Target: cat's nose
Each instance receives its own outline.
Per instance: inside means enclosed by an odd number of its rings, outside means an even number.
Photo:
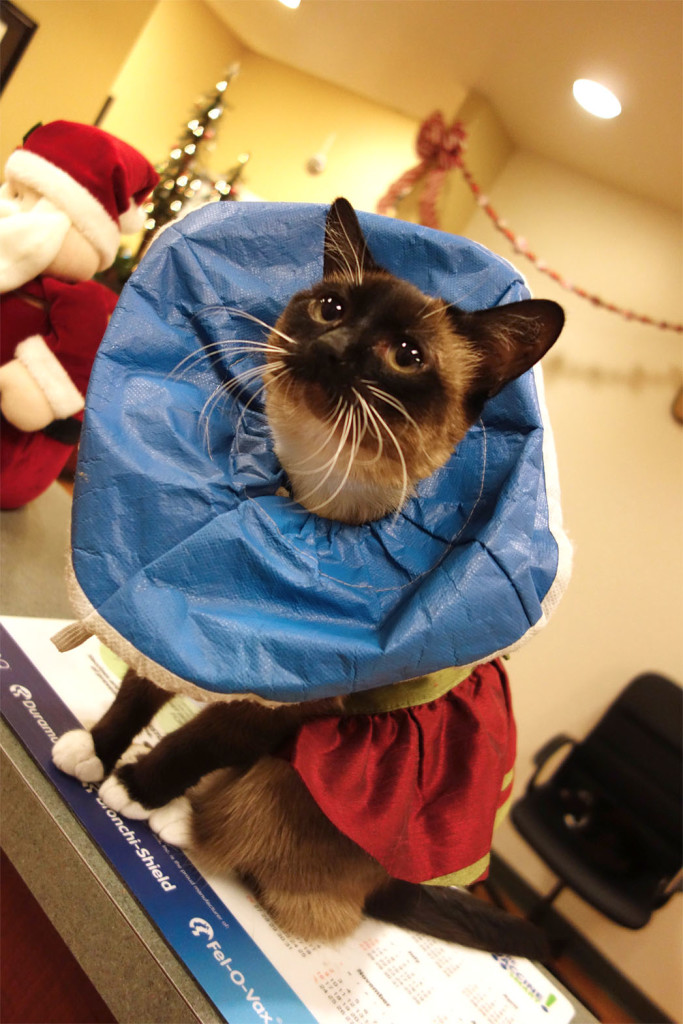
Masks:
[[[346,356],[354,338],[353,332],[343,327],[339,327],[325,333],[319,340],[320,349],[327,356],[339,361],[343,360]]]

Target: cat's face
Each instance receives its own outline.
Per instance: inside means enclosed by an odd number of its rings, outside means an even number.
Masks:
[[[339,501],[334,503],[335,515],[322,502],[330,498],[330,485],[341,486],[357,501],[362,493],[386,489],[389,505],[379,513],[384,514],[405,498],[411,487],[446,461],[470,424],[462,408],[474,374],[476,359],[464,343],[456,353],[445,303],[429,299],[412,285],[372,269],[364,273],[360,284],[334,273],[309,290],[295,295],[276,327],[293,342],[278,340],[289,351],[281,357],[287,369],[268,390],[267,410],[278,454],[292,481],[297,500],[323,515],[339,518]],[[321,484],[320,479],[330,469],[329,476]]]
[[[357,524],[398,510],[416,483],[443,465],[478,416],[486,399],[537,361],[558,336],[564,318],[555,303],[529,302],[468,315],[377,267],[369,252],[354,212],[345,200],[337,200],[329,212],[326,229],[323,281],[293,297],[275,326],[271,341],[277,352],[268,353],[266,409],[278,456],[290,478],[295,500],[323,516]]]

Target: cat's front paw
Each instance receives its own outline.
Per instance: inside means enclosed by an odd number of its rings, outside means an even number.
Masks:
[[[112,774],[101,785],[99,791],[99,797],[109,808],[129,818],[137,820],[145,820],[150,817],[151,810],[145,807],[131,797],[125,785],[117,775]]]
[[[149,818],[149,824],[153,832],[164,842],[185,849],[192,845],[192,834],[191,825],[192,809],[189,799],[185,796],[181,796],[172,800],[163,807],[153,810]]]
[[[95,783],[101,781],[104,777],[104,766],[95,751],[94,741],[90,732],[84,729],[74,729],[62,735],[55,743],[52,750],[52,759],[57,768],[83,782]]]

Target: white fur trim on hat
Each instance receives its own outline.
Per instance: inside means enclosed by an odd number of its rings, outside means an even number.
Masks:
[[[24,149],[17,149],[8,158],[5,168],[5,174],[8,180],[14,180],[34,189],[49,199],[67,214],[75,227],[94,247],[100,256],[99,270],[105,269],[112,264],[116,256],[120,240],[119,226],[110,216],[98,200],[82,185],[59,167],[37,154]]]
[[[46,397],[57,419],[64,419],[82,410],[85,405],[85,400],[60,362],[40,335],[34,335],[20,342],[15,349],[15,356],[25,368]]]
[[[145,223],[146,215],[142,208],[136,205],[133,200],[128,209],[119,218],[119,225],[122,234],[133,234],[141,230]]]

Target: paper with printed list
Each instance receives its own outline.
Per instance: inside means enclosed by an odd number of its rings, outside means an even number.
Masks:
[[[59,789],[220,1012],[232,1024],[260,1019],[285,1024],[476,1024],[566,1024],[575,1019],[572,1003],[550,978],[527,960],[481,953],[366,919],[350,939],[334,945],[304,943],[282,933],[236,878],[202,876],[182,851],[158,841],[144,822],[123,820],[100,801],[95,788],[63,777],[48,762],[52,742],[65,729],[59,706],[87,727],[94,723],[111,701],[125,670],[124,664],[94,638],[74,651],[59,655],[49,639],[64,623],[57,621],[3,617],[2,650],[3,714]],[[178,696],[163,709],[140,739],[151,744],[194,714],[199,705]]]

